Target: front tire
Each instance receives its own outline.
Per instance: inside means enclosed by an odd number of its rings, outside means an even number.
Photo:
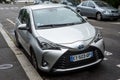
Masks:
[[[18,36],[16,32],[15,31],[15,35],[16,45],[19,49],[20,48],[22,47],[18,39]]]
[[[80,10],[77,10],[78,13],[80,13]]]
[[[79,9],[76,9],[77,13],[81,14]]]

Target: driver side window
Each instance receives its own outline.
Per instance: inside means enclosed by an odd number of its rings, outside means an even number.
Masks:
[[[18,20],[19,18],[20,23],[22,23],[22,19],[24,14],[24,9],[22,9],[19,14]]]
[[[22,9],[19,14],[19,18],[18,16],[19,21],[23,24],[27,24],[25,25],[30,26],[30,17],[28,11],[26,9]]]
[[[19,17],[18,18],[21,24],[26,24],[26,28],[27,27],[30,29],[31,28],[30,15],[28,10],[26,9],[22,9],[19,14]]]

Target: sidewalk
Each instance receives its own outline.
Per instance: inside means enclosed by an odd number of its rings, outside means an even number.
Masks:
[[[23,69],[15,56],[13,52],[9,47],[5,41],[5,40],[2,35],[0,31],[0,80],[29,80]],[[4,64],[9,64],[13,66],[6,65]],[[0,26],[1,28],[1,24]]]

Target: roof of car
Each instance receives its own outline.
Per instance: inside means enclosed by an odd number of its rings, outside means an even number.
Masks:
[[[33,10],[38,9],[50,8],[57,7],[62,7],[66,5],[58,4],[36,4],[38,5],[33,5],[24,7],[24,8],[28,8]]]

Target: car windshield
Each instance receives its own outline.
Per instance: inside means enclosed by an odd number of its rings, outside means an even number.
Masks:
[[[110,7],[110,5],[104,2],[100,1],[96,1],[95,3],[100,7]]]
[[[40,28],[51,27],[58,27],[59,26],[60,27],[70,25],[80,24],[85,22],[85,20],[78,14],[71,9],[66,7],[59,7],[55,8],[51,8],[41,9],[33,10],[34,21],[36,28]]]

